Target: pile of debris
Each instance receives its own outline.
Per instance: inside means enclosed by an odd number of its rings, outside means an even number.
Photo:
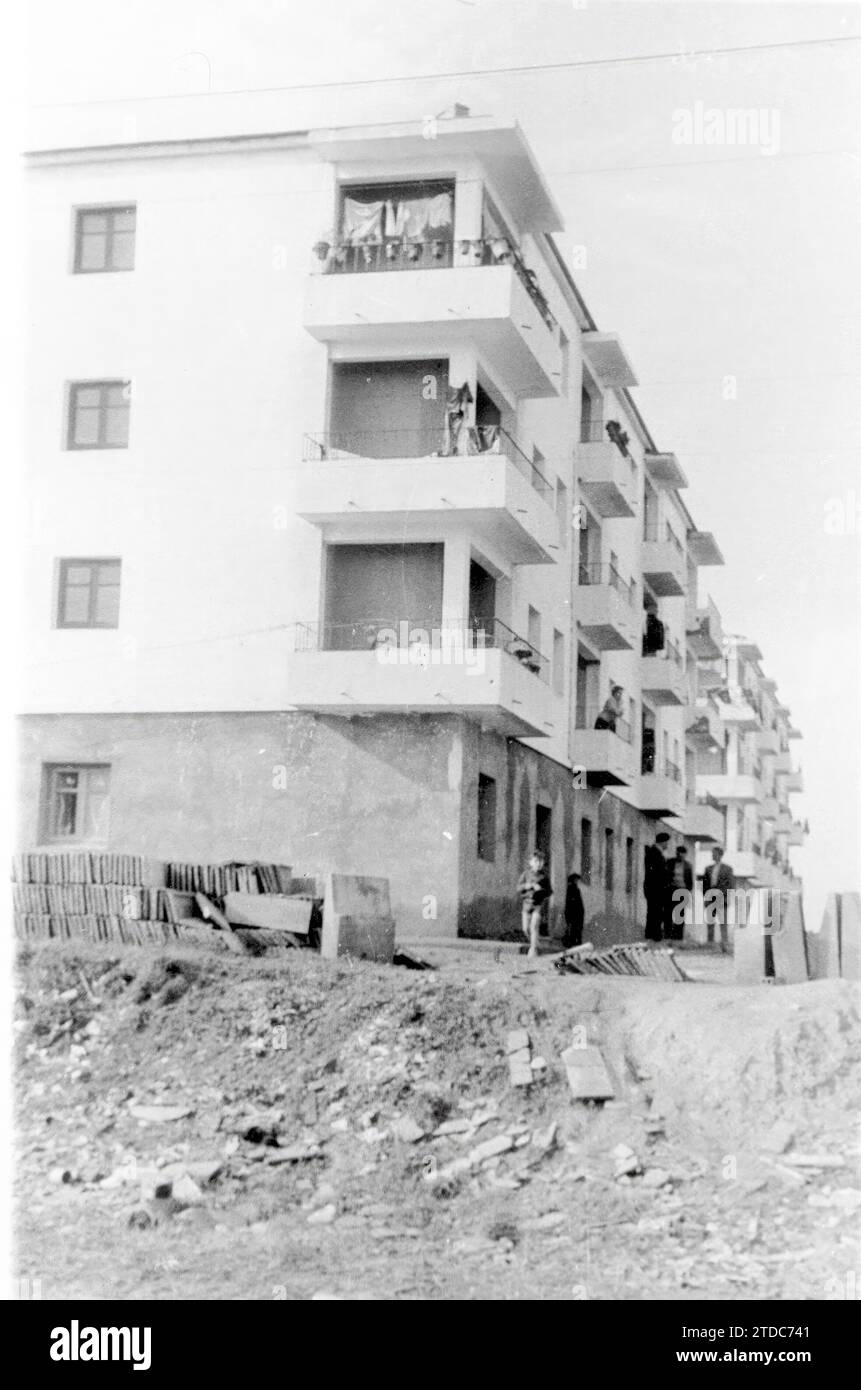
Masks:
[[[593,974],[648,977],[676,982],[690,980],[676,960],[675,952],[671,948],[657,947],[644,943],[619,944],[606,948],[596,950],[590,942],[563,952],[554,958],[554,967],[562,973]]]

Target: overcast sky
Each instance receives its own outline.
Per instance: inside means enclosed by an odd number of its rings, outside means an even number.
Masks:
[[[859,888],[861,541],[861,347],[861,276],[858,259],[861,56],[861,4],[705,3],[663,4],[565,0],[281,0],[32,0],[31,89],[33,139],[49,131],[128,131],[131,113],[141,135],[224,132],[264,108],[269,130],[430,115],[460,99],[477,114],[515,115],[524,126],[566,220],[561,249],[577,260],[576,279],[600,327],[621,334],[642,384],[635,394],[659,447],[676,452],[691,482],[685,497],[700,528],[714,531],[727,561],[725,569],[701,572],[729,630],[755,639],[805,741],[791,745],[803,766],[807,793],[796,804],[813,829],[802,857],[808,921],[817,924],[826,890]],[[701,136],[712,109],[758,112],[758,144],[677,142],[682,112],[699,113]],[[541,64],[538,71],[480,75],[478,71]],[[250,104],[242,89],[274,89]]]

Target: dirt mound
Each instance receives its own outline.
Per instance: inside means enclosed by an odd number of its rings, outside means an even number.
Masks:
[[[49,1252],[66,1222],[61,1263],[64,1292],[175,1297],[230,1296],[230,1280],[243,1280],[241,1297],[271,1296],[255,1284],[264,1265],[246,1242],[264,1236],[290,1248],[291,1296],[306,1297],[322,1284],[372,1276],[380,1293],[393,1268],[425,1297],[518,1296],[515,1273],[531,1296],[560,1278],[570,1289],[572,1250],[599,1297],[618,1297],[639,1235],[648,1236],[649,1296],[677,1295],[680,1277],[697,1287],[688,1257],[721,1224],[721,1259],[754,1219],[749,1202],[769,1203],[776,1241],[783,1236],[781,1203],[818,1180],[758,1164],[776,1121],[785,1122],[784,1148],[839,1153],[845,1188],[857,1114],[861,1041],[856,993],[844,981],[770,990],[557,976],[546,964],[527,974],[517,956],[452,958],[436,973],[322,960],[312,952],[291,951],[274,959],[47,945],[21,948],[18,1035],[20,1172],[27,1191],[21,1249]],[[576,1027],[604,1053],[618,1097],[602,1109],[573,1102],[560,1058]],[[136,1175],[171,1172],[193,1191],[190,1166],[217,1173],[196,1202],[140,1206]],[[527,1028],[534,1055],[546,1059],[532,1086],[512,1088],[506,1054],[507,1034]],[[732,1296],[765,1271],[734,1248],[713,1296]],[[191,1258],[196,1272],[190,1282],[140,1262],[165,1242],[183,1270]],[[727,1151],[737,1153],[739,1176],[731,1194],[718,1178]],[[469,1261],[483,1250],[492,1267],[476,1286]],[[629,1174],[617,1171],[619,1145],[634,1154]],[[804,1210],[797,1236],[821,1214]],[[835,1234],[820,1257],[833,1268]],[[464,1254],[464,1270],[451,1267],[454,1248]],[[405,1245],[392,1266],[392,1239]]]

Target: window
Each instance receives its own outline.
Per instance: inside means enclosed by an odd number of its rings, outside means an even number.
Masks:
[[[555,509],[560,529],[560,539],[563,545],[567,544],[569,524],[568,490],[565,484],[557,477],[555,495]]]
[[[46,841],[67,842],[105,841],[107,834],[109,807],[110,765],[84,765],[64,764],[46,766],[44,772],[43,836]]]
[[[606,891],[612,892],[614,883],[614,829],[607,827],[604,833],[604,884]]]
[[[117,559],[87,559],[65,558],[60,561],[57,626],[61,628],[118,628],[121,561]]]
[[[495,862],[496,836],[496,780],[479,773],[478,785],[477,855],[479,859],[489,862]]]
[[[103,381],[99,382],[73,383],[70,387],[69,394],[67,449],[128,448],[130,405],[130,383],[122,381]]]
[[[539,612],[529,604],[527,616],[527,640],[537,653],[541,651],[541,617]]]
[[[135,205],[117,207],[79,209],[76,216],[74,273],[94,273],[130,270],[134,268],[136,213]]]
[[[565,688],[565,643],[563,634],[555,628],[553,634],[552,681],[553,692],[558,695],[563,695]]]
[[[559,337],[561,364],[561,387],[563,395],[568,395],[569,391],[570,371],[570,343],[568,337],[560,327]]]
[[[630,836],[626,837],[625,856],[625,892],[630,895],[633,891],[634,887],[634,839]]]
[[[592,824],[589,818],[581,818],[581,831],[580,874],[582,881],[586,884],[591,884],[592,858]]]

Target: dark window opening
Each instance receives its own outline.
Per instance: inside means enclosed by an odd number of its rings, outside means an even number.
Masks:
[[[479,859],[488,862],[494,862],[496,857],[496,809],[497,789],[495,779],[479,773],[478,785],[477,855]]]

